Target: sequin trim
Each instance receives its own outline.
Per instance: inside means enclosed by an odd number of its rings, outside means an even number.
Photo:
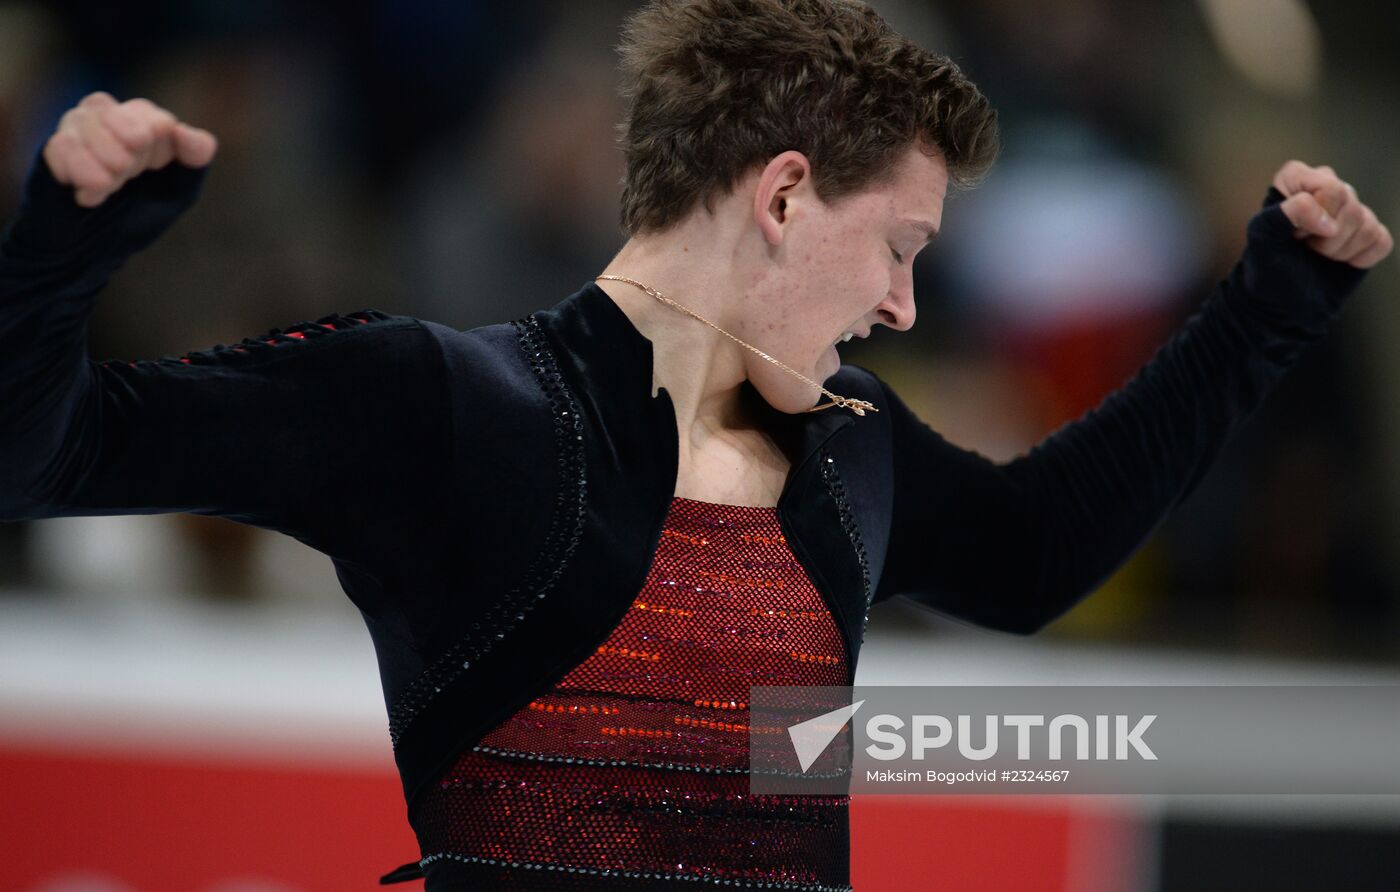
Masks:
[[[819,469],[830,494],[838,506],[840,521],[850,540],[859,562],[865,599],[865,607],[859,642],[863,644],[864,636],[872,601],[873,594],[871,590],[868,558],[854,513],[849,504],[844,484],[836,468],[835,462],[828,449],[822,448],[820,455]]]
[[[390,713],[390,738],[395,748],[412,721],[438,693],[458,680],[462,673],[514,629],[517,623],[552,591],[567,567],[583,533],[587,495],[582,422],[579,407],[561,372],[535,314],[512,322],[521,348],[549,402],[556,444],[559,481],[551,523],[542,547],[526,569],[521,581],[481,618],[471,623],[470,631],[430,665],[401,694]]]
[[[390,315],[378,310],[366,309],[347,314],[330,314],[315,320],[296,323],[286,328],[273,328],[260,337],[249,337],[234,345],[217,344],[212,347],[187,353],[181,356],[167,355],[154,359],[128,361],[122,360],[106,360],[99,363],[102,367],[124,363],[131,367],[155,365],[206,365],[222,363],[230,358],[229,354],[255,354],[287,344],[310,340],[370,323],[392,319]]]
[[[471,748],[474,752],[503,757],[524,759],[532,761],[603,766],[648,768],[695,773],[787,777],[802,779],[819,778],[849,778],[849,771],[838,770],[821,772],[811,770],[803,772],[767,771],[753,772],[748,766],[728,768],[672,762],[653,763],[613,759],[595,759],[579,756],[562,756],[478,745]]]
[[[424,867],[436,861],[445,860],[533,870],[541,870],[572,874],[581,874],[632,879],[649,879],[699,883],[736,888],[787,890],[794,892],[854,892],[850,884],[838,885],[796,883],[781,881],[747,880],[734,878],[706,877],[650,871],[592,868],[533,862],[511,861],[481,856],[472,856],[440,851],[426,856],[418,863]]]

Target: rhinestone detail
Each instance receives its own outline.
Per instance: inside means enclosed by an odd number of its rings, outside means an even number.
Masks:
[[[830,494],[838,506],[840,521],[850,540],[859,562],[865,599],[865,607],[859,642],[863,644],[864,636],[872,601],[873,594],[871,590],[868,558],[853,510],[851,509],[844,484],[828,449],[822,448],[820,455],[819,469]]]
[[[645,762],[615,759],[595,759],[579,756],[562,756],[519,750],[477,745],[472,748],[473,752],[532,761],[600,766],[648,768],[670,771],[679,771],[696,773],[746,775],[754,774],[805,779],[814,778],[840,778],[849,776],[849,771],[828,771],[784,772],[780,771],[754,772],[747,767],[731,767],[698,765],[676,762]]]
[[[762,888],[816,888],[849,884],[848,796],[771,796],[751,791],[754,776],[849,780],[849,772],[816,766],[804,774],[785,761],[755,755],[789,751],[785,726],[749,714],[751,685],[844,685],[843,635],[784,538],[776,508],[721,505],[674,497],[652,563],[629,611],[590,656],[532,702],[498,724],[422,792],[413,821],[423,853],[505,861],[465,864],[450,876],[462,886],[505,889],[592,890],[639,885],[622,877],[660,877]],[[515,864],[544,864],[582,871],[576,877],[516,868]]]
[[[419,863],[424,867],[436,861],[445,860],[486,865],[550,871],[562,874],[574,874],[635,879],[651,879],[701,883],[732,888],[787,890],[794,892],[853,892],[853,887],[848,884],[839,885],[796,883],[780,881],[747,880],[732,878],[707,877],[650,871],[640,871],[621,869],[604,869],[492,858],[483,856],[471,856],[448,852],[426,855]]]
[[[548,400],[553,420],[559,478],[551,523],[542,546],[517,585],[479,619],[472,622],[470,630],[418,676],[397,699],[390,713],[390,738],[395,748],[415,717],[445,688],[455,683],[470,666],[506,637],[527,614],[554,589],[572,557],[583,532],[587,500],[587,491],[581,414],[573,393],[567,385],[535,314],[512,322],[520,347]]]

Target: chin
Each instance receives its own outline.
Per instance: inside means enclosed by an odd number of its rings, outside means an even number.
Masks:
[[[826,379],[837,373],[841,365],[841,358],[835,346],[828,348],[827,355],[823,357],[823,362],[819,364],[824,367],[829,366],[831,370],[826,373],[825,377],[821,377],[820,370],[815,378],[824,384]]]
[[[789,414],[803,413],[820,403],[824,398],[819,387],[806,384],[788,373],[777,368],[765,369],[762,378],[751,376],[749,382],[770,407]],[[811,366],[794,368],[802,374],[821,386],[839,371],[841,360],[834,347],[829,347]]]
[[[783,382],[774,386],[754,386],[760,399],[771,409],[787,414],[796,414],[805,412],[820,402],[822,397],[821,391],[792,378],[791,382]],[[808,376],[817,381],[820,372]],[[807,370],[799,370],[806,374]]]

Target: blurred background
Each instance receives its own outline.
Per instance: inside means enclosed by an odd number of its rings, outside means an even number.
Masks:
[[[91,90],[151,98],[222,141],[199,205],[112,281],[93,314],[93,359],[173,356],[327,314],[370,307],[471,329],[550,307],[589,281],[622,245],[614,42],[631,2],[416,0],[355,4],[0,2],[0,218],[9,219],[32,161],[63,112]],[[1237,258],[1276,169],[1289,158],[1333,166],[1394,231],[1400,230],[1400,5],[1263,0],[1128,4],[1099,0],[877,0],[870,5],[920,45],[951,55],[1000,109],[1005,153],[983,187],[948,199],[942,236],[915,263],[920,319],[907,334],[884,329],[843,349],[843,359],[873,369],[952,442],[1008,461],[1124,383],[1193,311]],[[0,802],[0,891],[371,889],[378,874],[418,856],[395,778],[370,641],[325,557],[288,538],[214,518],[171,515],[0,523]],[[860,684],[1179,682],[1400,680],[1400,352],[1400,267],[1392,256],[1371,272],[1327,340],[1308,352],[1183,506],[1137,556],[1088,601],[1033,640],[969,629],[898,600],[872,613]],[[1394,888],[1400,808],[1390,797],[1254,799],[927,798],[906,803],[873,796],[856,810],[856,889],[1027,889]]]

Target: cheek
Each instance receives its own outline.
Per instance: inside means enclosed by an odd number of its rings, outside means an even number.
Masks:
[[[861,318],[887,294],[892,284],[892,260],[885,262],[878,251],[871,251],[867,243],[853,236],[844,238],[830,238],[804,257],[803,298],[800,304],[804,323],[801,327],[825,337],[829,334],[834,338],[837,329]]]
[[[846,270],[841,273],[834,273],[815,285],[814,296],[818,298],[812,302],[812,306],[819,306],[827,325],[848,323],[862,311],[854,308],[865,304],[873,283],[869,275],[853,275],[853,270]]]

